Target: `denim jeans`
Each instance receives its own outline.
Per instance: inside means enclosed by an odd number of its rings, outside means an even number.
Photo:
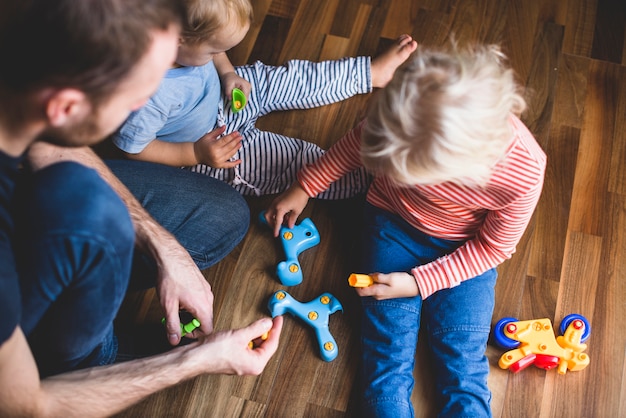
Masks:
[[[250,220],[249,208],[244,198],[229,185],[221,181],[201,174],[163,165],[144,162],[123,160],[106,160],[107,165],[132,193],[152,217],[161,225],[175,236],[178,241],[188,252],[201,270],[207,269],[228,255],[243,238],[247,232]],[[154,261],[143,254],[136,254],[134,259],[132,277],[130,288],[134,290],[147,288],[153,286],[156,269]]]
[[[28,339],[42,377],[80,368],[108,364],[116,358],[117,346],[113,331],[113,321],[129,286],[132,268],[132,280],[138,289],[154,285],[156,268],[153,261],[142,255],[134,253],[134,229],[126,207],[118,196],[94,171],[79,164],[67,162],[53,165],[26,177],[16,190],[16,250],[23,307],[21,326]],[[249,213],[245,201],[230,187],[216,180],[175,168],[152,164],[121,160],[110,162],[111,168],[145,206],[155,219],[173,233],[189,251],[199,268],[206,268],[225,256],[244,236],[249,223]]]
[[[362,298],[363,315],[362,326],[362,349],[361,380],[364,384],[362,406],[364,416],[401,418],[414,416],[410,398],[414,383],[413,376],[414,364],[420,321],[424,325],[433,362],[436,379],[435,384],[440,417],[477,417],[490,416],[490,392],[487,385],[489,366],[485,353],[494,304],[494,288],[497,275],[494,268],[483,274],[463,282],[459,286],[439,291],[424,300],[420,297],[388,299],[378,301],[370,297]],[[361,271],[368,273],[410,272],[413,267],[425,264],[451,253],[464,242],[437,239],[424,234],[399,217],[368,204],[365,210],[364,244]]]
[[[250,218],[248,205],[242,196],[230,186],[219,180],[178,168],[143,162],[120,160],[106,160],[107,165],[134,195],[148,212],[166,229],[171,232],[190,254],[199,268],[203,270],[211,266],[229,254],[247,233]]]

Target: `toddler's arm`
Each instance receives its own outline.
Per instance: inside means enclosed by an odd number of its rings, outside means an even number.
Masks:
[[[302,212],[308,202],[309,196],[300,185],[297,180],[289,189],[277,197],[272,203],[266,212],[265,216],[268,223],[274,230],[274,236],[278,237],[281,225],[285,219],[289,228],[293,228],[298,217]]]
[[[221,84],[226,97],[230,97],[234,88],[238,88],[244,92],[247,99],[251,91],[251,84],[246,80],[238,75],[235,71],[235,69],[225,52],[215,55],[214,64],[220,78]]]
[[[185,166],[193,166],[200,163],[215,168],[230,168],[239,164],[240,160],[229,161],[234,156],[241,146],[242,137],[238,132],[234,132],[225,136],[219,137],[224,131],[226,127],[220,127],[208,133],[195,142],[170,143],[156,139],[150,142],[141,152],[135,154],[125,153],[129,158],[142,161],[146,161],[178,167]]]
[[[135,160],[144,161],[179,167],[181,166],[196,165],[193,149],[194,144],[190,142],[182,143],[171,143],[155,139],[148,144],[140,153],[124,153],[129,158]]]
[[[361,165],[359,152],[362,123],[350,131],[336,143],[322,156],[315,162],[304,167],[298,174],[298,180],[285,192],[276,198],[266,212],[266,219],[269,225],[273,227],[275,236],[278,236],[282,223],[286,220],[289,227],[293,228],[298,217],[304,209],[308,201],[309,197],[313,197],[325,190],[335,181]]]

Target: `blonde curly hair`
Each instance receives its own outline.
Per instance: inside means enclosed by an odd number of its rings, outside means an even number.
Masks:
[[[253,21],[253,8],[249,0],[184,0],[183,2],[187,11],[187,16],[182,28],[181,39],[188,44],[196,44],[211,41],[213,36],[227,25],[233,22],[243,26]]]
[[[453,183],[467,185],[485,185],[496,163],[503,157],[512,138],[510,123],[511,114],[519,114],[527,107],[512,70],[505,65],[506,58],[497,45],[478,45],[461,49],[453,45],[449,51],[419,48],[407,62],[397,70],[392,80],[377,96],[369,110],[363,133],[361,154],[365,167],[373,172],[386,175],[401,185]]]

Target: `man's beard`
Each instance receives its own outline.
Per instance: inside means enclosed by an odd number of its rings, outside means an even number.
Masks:
[[[49,128],[41,135],[39,139],[59,146],[72,147],[80,147],[93,145],[105,138],[109,133],[102,129],[98,122],[98,114],[92,113],[79,123],[71,126],[66,126],[58,128],[53,127]]]

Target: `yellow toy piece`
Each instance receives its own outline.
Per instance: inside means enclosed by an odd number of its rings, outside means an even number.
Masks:
[[[354,273],[349,276],[348,281],[350,286],[355,287],[366,287],[371,286],[374,282],[373,278],[371,276],[364,274],[358,274]]]
[[[582,352],[588,347],[581,342],[585,330],[585,322],[580,319],[574,319],[567,327],[563,336],[555,337],[550,318],[510,322],[504,324],[503,333],[507,338],[521,342],[520,346],[503,354],[499,361],[499,366],[503,369],[509,369],[514,372],[520,371],[531,364],[547,370],[557,366],[558,374],[565,374],[567,370],[576,371],[584,369],[590,362],[588,355]]]
[[[251,341],[248,343],[248,347],[251,349],[253,349],[258,346],[257,341]],[[260,340],[263,341],[267,340],[269,336],[269,331],[266,331],[260,338]]]

